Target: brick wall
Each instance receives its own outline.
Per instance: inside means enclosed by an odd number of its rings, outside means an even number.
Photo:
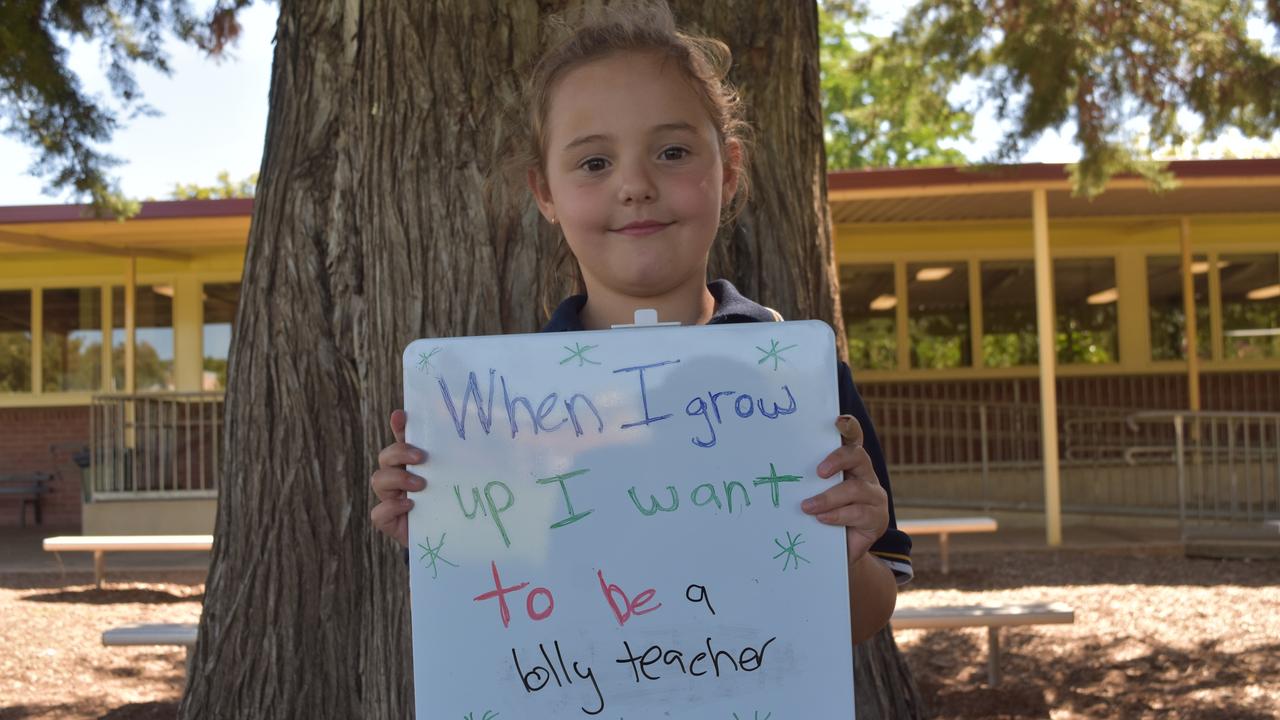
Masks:
[[[81,521],[81,479],[78,467],[71,462],[70,453],[64,450],[51,455],[49,446],[62,443],[75,443],[87,445],[89,437],[89,409],[85,406],[75,407],[24,408],[0,408],[0,475],[34,471],[58,473],[50,493],[45,496],[43,504],[44,525],[56,527],[80,526]],[[0,528],[19,525],[19,501],[14,497],[0,496]],[[33,523],[32,511],[27,509],[27,523]]]

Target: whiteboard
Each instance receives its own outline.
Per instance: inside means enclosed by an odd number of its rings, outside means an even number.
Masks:
[[[770,720],[853,717],[847,553],[843,529],[825,526],[800,511],[800,502],[836,482],[817,477],[816,464],[841,443],[833,423],[839,411],[833,333],[823,322],[807,321],[682,327],[642,327],[598,331],[416,340],[404,352],[406,440],[429,453],[426,463],[409,469],[429,480],[409,516],[410,581],[416,709],[419,720],[561,720],[575,717]]]

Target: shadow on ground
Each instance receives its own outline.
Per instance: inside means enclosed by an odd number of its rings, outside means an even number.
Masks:
[[[172,720],[177,716],[179,704],[176,700],[158,702],[131,703],[115,708],[104,710],[100,707],[81,705],[25,705],[0,708],[0,720],[19,720],[72,717],[96,717],[100,720]]]
[[[1248,685],[1274,685],[1280,681],[1280,668],[1274,661],[1280,651],[1280,644],[1252,648],[1243,652],[1223,652],[1215,641],[1202,642],[1192,651],[1147,643],[1147,652],[1132,658],[1134,638],[1077,643],[1070,652],[1062,652],[1054,640],[1026,631],[1007,630],[1002,633],[1001,684],[994,688],[987,686],[985,634],[931,631],[903,651],[933,718],[943,720],[979,718],[1013,720],[1050,717],[1050,710],[1068,711],[1080,717],[1107,719],[1165,716],[1188,720],[1271,720],[1274,716],[1268,708],[1252,708],[1241,690]]]
[[[177,717],[179,706],[178,701],[166,702],[132,703],[111,710],[100,716],[98,720],[172,720]]]
[[[79,588],[31,593],[21,597],[21,601],[43,603],[72,603],[97,605],[114,604],[164,604],[194,602],[203,603],[204,594],[184,594],[155,589],[123,587],[119,588],[108,587],[100,588]]]

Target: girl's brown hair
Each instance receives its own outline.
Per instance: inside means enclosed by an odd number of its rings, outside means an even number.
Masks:
[[[557,81],[573,69],[618,52],[657,52],[673,62],[686,78],[704,106],[716,130],[722,152],[732,140],[739,147],[738,184],[731,203],[720,216],[722,224],[728,223],[741,211],[748,193],[748,164],[750,144],[750,128],[743,118],[743,103],[727,78],[733,57],[726,44],[713,38],[686,34],[678,30],[671,12],[664,2],[639,2],[589,11],[577,22],[570,23],[563,17],[550,20],[554,32],[560,35],[538,61],[524,89],[524,105],[528,113],[522,137],[512,160],[523,176],[531,169],[545,174],[546,125],[551,95]]]

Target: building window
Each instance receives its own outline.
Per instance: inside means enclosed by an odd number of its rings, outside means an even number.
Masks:
[[[988,367],[1010,367],[1036,364],[1038,360],[1038,343],[1034,263],[1028,259],[981,262],[981,281],[983,330],[982,341],[983,364]]]
[[[202,386],[205,391],[222,390],[226,388],[230,341],[240,294],[240,283],[217,283],[203,285],[203,375]]]
[[[967,262],[934,262],[930,263],[909,263],[907,268],[909,312],[908,331],[911,347],[911,367],[930,369],[966,367],[972,366],[970,316]]]
[[[79,288],[46,289],[42,291],[42,390],[46,392],[98,390],[101,386],[103,329],[102,324],[102,293],[99,287]]]
[[[29,290],[0,291],[0,393],[26,393],[31,391],[32,365],[32,296]]]
[[[855,369],[876,370],[891,370],[896,368],[897,361],[896,308],[898,300],[895,290],[894,267],[890,264],[878,265],[841,265],[840,270],[841,304],[848,344],[850,365]]]
[[[1147,277],[1151,360],[1186,360],[1185,316],[1182,287],[1181,260],[1180,256],[1149,256],[1147,260]],[[1191,267],[1196,318],[1198,356],[1207,359],[1210,353],[1210,313],[1208,299],[1209,262],[1207,256],[1193,256]]]
[[[1219,268],[1222,306],[1223,356],[1228,359],[1255,359],[1280,357],[1280,253],[1259,254],[1221,255]]]
[[[1114,258],[1091,258],[1087,259],[1058,259],[1053,262],[1055,295],[1056,343],[1058,361],[1065,364],[1097,364],[1118,362],[1118,291],[1116,283]]]
[[[137,391],[162,391],[175,389],[174,374],[173,287],[165,285],[138,285],[135,292],[135,349],[134,353],[135,387]],[[125,389],[125,345],[126,341],[125,302],[125,288],[116,285],[112,290],[112,352],[114,389],[121,390]]]

